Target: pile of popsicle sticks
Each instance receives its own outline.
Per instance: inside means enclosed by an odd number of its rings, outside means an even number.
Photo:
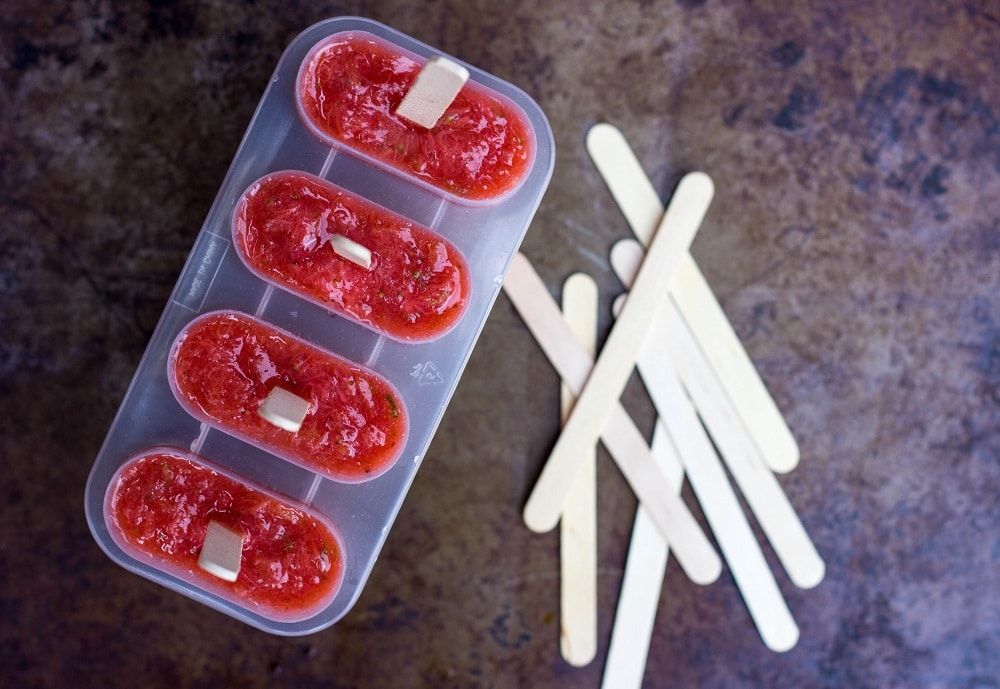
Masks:
[[[687,576],[700,585],[714,582],[722,571],[722,561],[679,494],[685,475],[766,647],[785,652],[796,644],[800,634],[733,487],[735,482],[791,582],[802,589],[816,586],[824,576],[825,566],[774,474],[791,471],[799,461],[799,447],[688,250],[712,199],[715,186],[706,174],[695,172],[683,177],[666,210],[621,133],[609,124],[598,124],[588,132],[587,149],[637,238],[617,242],[609,253],[612,267],[629,292],[615,302],[616,321],[595,361],[596,286],[590,277],[578,273],[565,282],[562,312],[524,255],[516,256],[504,284],[505,291],[563,381],[564,427],[523,510],[525,524],[538,533],[561,527],[561,650],[568,663],[589,664],[596,654],[596,584],[595,447],[601,441],[639,499],[639,503],[605,669],[603,687],[640,687],[669,549]],[[637,369],[659,414],[651,445],[647,443],[619,401],[632,370]]]

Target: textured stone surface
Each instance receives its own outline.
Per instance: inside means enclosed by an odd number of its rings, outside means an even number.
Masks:
[[[528,533],[518,514],[557,432],[557,380],[507,301],[501,297],[360,602],[338,626],[300,640],[270,637],[128,573],[106,559],[87,532],[82,498],[89,467],[283,47],[302,29],[327,16],[356,13],[380,20],[525,88],[547,112],[557,140],[557,171],[524,246],[554,294],[571,271],[589,271],[601,286],[603,334],[610,326],[607,307],[619,289],[606,263],[608,247],[628,230],[584,152],[586,127],[604,119],[621,127],[664,197],[689,169],[712,174],[718,195],[692,249],[803,447],[802,464],[780,480],[829,565],[820,587],[803,592],[777,577],[803,632],[798,647],[780,656],[763,648],[728,573],[710,588],[691,585],[673,563],[666,576],[646,678],[647,687],[997,687],[1000,673],[1000,366],[1000,9],[977,1],[863,3],[702,1],[600,2],[81,2],[30,3],[13,0],[0,6],[0,205],[0,461],[0,684],[15,687],[437,687],[599,687],[635,501],[605,455],[600,462],[599,658],[585,669],[570,668],[558,656],[557,539]],[[646,429],[651,419],[640,390],[631,386],[626,398]]]

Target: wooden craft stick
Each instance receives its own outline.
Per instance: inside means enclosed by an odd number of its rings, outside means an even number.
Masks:
[[[686,252],[709,206],[713,193],[713,183],[704,173],[690,173],[682,179],[663,218],[620,316],[611,331],[567,422],[548,459],[524,509],[525,521],[534,529],[544,531],[555,527],[566,496],[582,457],[595,445],[635,366],[635,359],[651,323],[655,322],[657,313],[668,303],[667,290],[677,265]]]
[[[362,245],[342,235],[334,234],[329,241],[332,248],[338,255],[368,270],[371,268],[372,256],[371,251]]]
[[[688,479],[756,626],[766,646],[774,651],[783,652],[792,648],[798,641],[799,631],[713,446],[698,418],[659,342],[648,339],[639,354],[638,367],[642,379],[683,465]],[[691,365],[686,360],[674,359],[672,363],[681,369]]]
[[[583,461],[567,498],[560,521],[561,604],[560,645],[562,656],[569,664],[579,667],[590,663],[597,652],[597,575],[596,570],[597,548],[596,521],[596,452],[592,451]],[[598,296],[596,282],[586,274],[574,273],[563,284],[563,312],[566,323],[591,357],[596,355]],[[563,383],[561,387],[561,408],[563,422],[567,419],[576,397],[571,387]]]
[[[207,530],[198,562],[198,566],[213,575],[226,581],[233,582],[237,580],[241,566],[243,540],[243,536],[214,521],[210,521]]]
[[[701,584],[711,583],[721,574],[721,561],[695,519],[659,470],[651,456],[648,444],[616,398],[601,437],[611,456],[673,550],[679,564],[692,581]],[[516,254],[503,285],[504,290],[561,378],[578,394],[583,389],[594,363],[565,324],[558,307],[526,258]],[[530,529],[539,530],[532,522],[527,522]]]
[[[657,529],[645,507],[641,503],[637,510],[616,611],[601,689],[641,689],[643,677],[670,548]],[[655,425],[651,449],[652,456],[678,494],[681,488],[683,476],[682,465],[668,439],[661,419]]]
[[[705,359],[674,304],[669,304],[662,312],[646,345],[655,354],[665,353],[674,364],[676,372],[743,495],[793,583],[802,588],[815,587],[825,575],[825,565],[774,475],[764,463],[759,451]],[[634,240],[622,240],[612,250],[612,267],[623,284],[628,285],[642,259],[641,247]]]
[[[274,387],[258,409],[258,414],[268,422],[282,429],[296,434],[300,429],[311,408],[311,402],[300,397],[280,387]]]
[[[714,449],[672,366],[684,369],[690,363],[683,360],[666,361],[660,343],[650,338],[639,353],[638,370],[658,412],[660,424],[664,425],[687,473],[690,482],[761,637],[767,647],[777,652],[789,651],[798,641],[799,631]]]
[[[414,82],[397,108],[396,115],[428,129],[433,128],[439,119],[454,100],[469,77],[469,73],[466,68],[444,57],[434,57],[427,62],[418,74]]]
[[[696,263],[690,255],[684,255],[670,288],[671,296],[700,347],[703,356],[709,363],[770,468],[779,472],[791,471],[799,461],[799,448],[785,421]],[[592,127],[587,136],[587,150],[636,236],[643,245],[648,245],[663,213],[663,205],[621,132],[610,124],[601,123]]]

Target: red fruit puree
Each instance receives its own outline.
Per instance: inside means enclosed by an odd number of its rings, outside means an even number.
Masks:
[[[233,224],[234,243],[243,262],[261,278],[273,282],[309,300],[399,341],[426,341],[442,335],[458,322],[468,303],[470,279],[465,259],[455,247],[431,231],[325,181],[302,172],[281,172],[267,176],[250,187],[237,204]],[[329,239],[336,234],[371,250],[371,265],[368,269],[334,252]]]
[[[170,357],[170,383],[179,402],[195,417],[310,470],[342,482],[360,482],[384,473],[397,459],[405,443],[407,420],[402,400],[394,388],[377,374],[322,350],[294,336],[242,313],[228,311],[208,313],[189,324],[176,339]],[[262,418],[257,411],[276,385],[312,403],[299,432],[285,431]]]
[[[341,582],[344,568],[342,546],[327,524],[310,513],[253,488],[179,452],[159,449],[130,460],[109,486],[106,502],[108,522],[120,546],[152,558],[160,567],[199,584],[266,617],[277,619],[303,618],[318,611],[332,600]],[[211,575],[197,565],[209,521],[214,521],[243,536],[241,567],[236,581],[231,583]]]
[[[535,149],[530,126],[522,110],[501,95],[468,81],[431,130],[399,117],[394,113],[422,67],[414,58],[363,32],[347,32],[335,35],[315,49],[304,61],[298,80],[299,109],[304,119],[321,137],[343,144],[388,166],[462,199],[473,201],[493,200],[513,190],[523,181],[531,165]]]

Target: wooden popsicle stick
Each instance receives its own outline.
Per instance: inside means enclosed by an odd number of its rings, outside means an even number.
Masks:
[[[764,463],[759,451],[722,388],[714,372],[701,355],[701,351],[674,304],[670,304],[662,312],[646,345],[654,352],[665,353],[673,363],[682,383],[738,486],[791,580],[800,588],[812,588],[821,581],[825,573],[825,565],[774,475]],[[611,253],[613,270],[626,286],[643,258],[641,248],[635,240],[623,240],[615,245]]]
[[[258,414],[268,422],[284,430],[297,434],[311,408],[311,402],[296,395],[280,387],[274,387],[258,409]]]
[[[665,361],[658,342],[649,339],[639,353],[638,368],[659,416],[659,422],[665,426],[686,470],[689,480],[763,641],[772,651],[783,652],[793,648],[799,637],[799,630],[787,606],[715,451],[671,364]],[[680,368],[687,366],[687,362],[679,360],[672,362]]]
[[[623,579],[618,600],[609,648],[602,681],[602,689],[641,689],[644,672],[670,548],[657,529],[645,507],[641,503],[636,513]],[[651,452],[657,464],[679,494],[682,485],[683,467],[668,439],[662,420],[658,420],[654,429]]]
[[[595,445],[613,407],[617,402],[634,368],[636,355],[657,313],[669,302],[667,290],[677,265],[686,252],[710,204],[713,193],[712,179],[702,173],[690,173],[682,179],[661,222],[646,259],[640,268],[629,296],[575,405],[524,508],[524,520],[537,531],[554,528],[581,457]]]
[[[713,446],[671,365],[657,342],[648,339],[639,354],[638,367],[642,379],[683,465],[689,481],[761,637],[767,647],[776,652],[789,651],[798,641],[799,631]],[[673,363],[679,368],[687,367],[688,362],[676,358]]]
[[[679,564],[692,581],[703,585],[716,580],[721,572],[721,561],[690,511],[672,489],[652,458],[646,442],[619,401],[615,400],[608,420],[601,434],[601,439],[618,467],[674,551]],[[528,260],[521,254],[516,254],[502,287],[560,377],[578,394],[583,389],[594,363],[565,323],[557,306]],[[534,530],[539,530],[530,522],[525,522]]]
[[[597,652],[597,575],[596,570],[597,548],[596,521],[596,452],[592,451],[582,462],[565,503],[560,521],[560,565],[561,569],[560,626],[560,647],[563,658],[573,666],[583,666],[591,662]],[[563,312],[566,323],[591,357],[596,355],[598,296],[596,282],[586,274],[576,272],[566,280],[563,287]],[[561,387],[561,410],[563,422],[567,419],[576,397],[571,387],[563,383]]]
[[[795,439],[699,268],[691,256],[686,254],[670,287],[671,297],[679,309],[709,363],[770,468],[779,472],[788,472],[798,464],[800,453]],[[610,124],[602,123],[590,128],[586,143],[589,153],[636,236],[643,245],[648,245],[663,212],[663,205],[621,132]]]
[[[199,567],[217,577],[229,582],[236,582],[241,568],[243,541],[243,535],[235,532],[215,521],[210,521],[208,525],[198,562]]]
[[[342,235],[335,234],[330,237],[329,243],[336,254],[368,270],[371,268],[372,256],[371,251],[362,245]]]
[[[454,100],[469,77],[468,70],[454,61],[440,56],[429,59],[419,73],[396,110],[396,115],[428,129],[433,128],[437,122]]]

